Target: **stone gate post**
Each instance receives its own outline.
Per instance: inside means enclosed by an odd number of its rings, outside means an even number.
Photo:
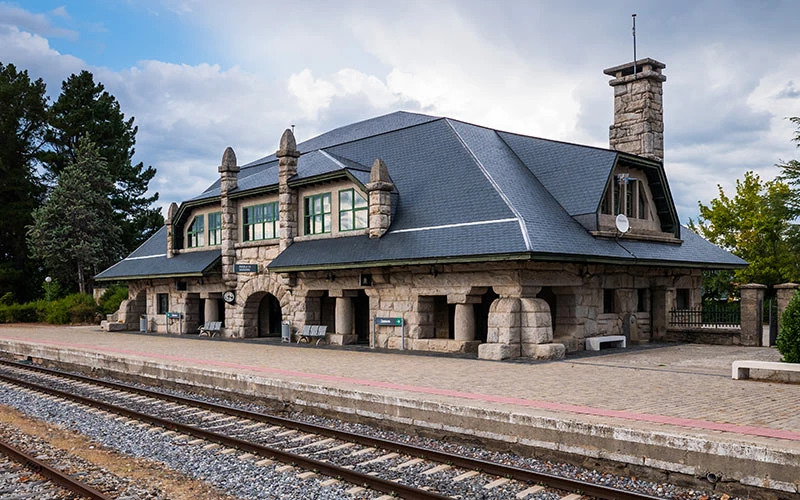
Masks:
[[[762,337],[763,327],[763,303],[766,285],[758,284],[745,284],[740,286],[741,304],[741,344],[747,346],[760,346]]]

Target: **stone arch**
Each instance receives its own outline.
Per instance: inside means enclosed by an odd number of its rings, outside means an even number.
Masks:
[[[286,320],[292,315],[289,310],[290,300],[290,294],[278,281],[275,275],[269,273],[255,276],[242,286],[237,294],[236,304],[240,317],[240,331],[238,336],[247,337],[255,337],[259,335],[259,307],[263,298],[268,295],[274,296],[280,307],[282,321]]]
[[[140,326],[140,317],[147,314],[147,289],[130,287],[128,298],[121,302],[119,308],[114,314],[113,320],[125,324],[126,330],[139,330]]]

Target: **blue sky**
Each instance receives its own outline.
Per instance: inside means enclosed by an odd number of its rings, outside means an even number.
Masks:
[[[638,55],[665,62],[665,166],[681,220],[697,216],[697,201],[710,202],[719,183],[730,193],[736,179],[752,168],[767,179],[776,175],[775,162],[800,156],[790,139],[794,128],[784,118],[800,114],[800,36],[795,25],[799,5],[793,1],[727,2],[463,1],[375,2],[342,0],[337,2],[205,1],[48,1],[0,2],[0,61],[16,65],[45,80],[51,98],[56,98],[64,78],[86,68],[116,96],[127,116],[134,116],[139,129],[135,159],[159,169],[151,188],[161,193],[161,205],[195,196],[214,180],[224,147],[233,146],[241,164],[273,152],[283,130],[294,123],[299,142],[341,125],[401,109],[445,116],[515,132],[605,147],[612,118],[612,91],[602,70],[632,59],[630,15],[637,12]]]

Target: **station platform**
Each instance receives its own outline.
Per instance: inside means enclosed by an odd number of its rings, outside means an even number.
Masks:
[[[435,435],[449,434],[482,438],[514,451],[526,449],[535,457],[551,453],[581,459],[586,463],[614,464],[623,473],[650,468],[668,472],[671,478],[710,478],[720,490],[741,494],[757,487],[776,493],[774,498],[796,498],[800,489],[800,384],[731,379],[731,364],[735,359],[780,360],[776,349],[685,344],[652,345],[572,355],[563,360],[499,362],[464,357],[371,350],[365,347],[299,346],[272,339],[217,339],[100,331],[99,327],[58,327],[43,325],[0,325],[0,350],[8,355],[22,356],[132,376],[252,395],[255,399],[274,400],[358,419],[378,420],[408,433],[411,425]]]

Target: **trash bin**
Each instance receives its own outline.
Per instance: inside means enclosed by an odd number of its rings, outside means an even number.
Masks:
[[[140,318],[140,327],[139,325],[140,332],[147,333],[147,319],[146,315],[141,315]]]
[[[291,341],[291,327],[289,323],[283,322],[281,325],[281,334],[282,342],[286,342],[290,343]]]

